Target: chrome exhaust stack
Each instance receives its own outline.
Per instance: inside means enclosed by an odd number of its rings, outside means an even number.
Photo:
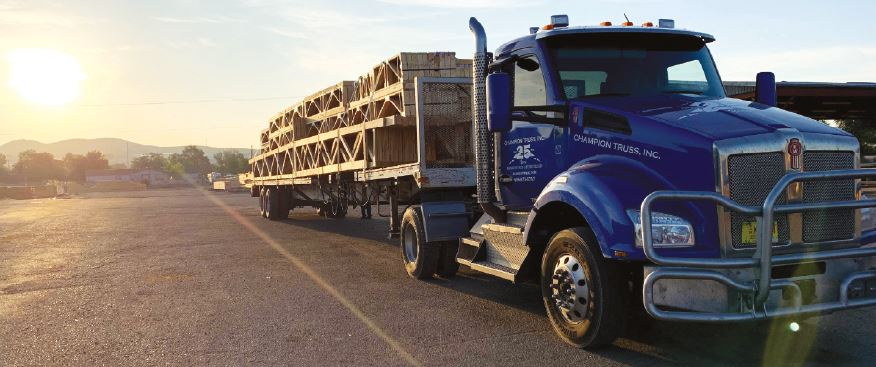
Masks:
[[[493,143],[493,137],[487,127],[486,100],[486,81],[487,69],[492,60],[492,55],[487,52],[487,41],[485,32],[483,27],[476,18],[470,17],[469,27],[475,38],[475,50],[473,58],[472,119],[474,133],[473,138],[475,160],[477,201],[485,213],[491,216],[498,223],[505,222],[505,213],[493,203],[494,199],[494,190]]]

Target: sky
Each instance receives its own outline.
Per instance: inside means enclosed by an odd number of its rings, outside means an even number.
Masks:
[[[474,15],[485,25],[490,50],[549,21],[550,14],[569,14],[571,25],[593,25],[603,21],[623,22],[625,13],[635,24],[671,17],[678,27],[710,33],[718,39],[710,46],[723,80],[752,80],[758,71],[775,71],[778,80],[847,82],[854,81],[876,82],[876,34],[871,23],[876,1],[760,1],[612,0],[598,1],[538,0],[382,0],[371,1],[185,0],[118,1],[86,0],[0,0],[0,144],[19,138],[50,142],[71,138],[117,137],[141,143],[165,146],[192,144],[244,148],[258,145],[258,134],[271,116],[316,91],[343,80],[352,80],[380,61],[400,51],[455,51],[458,57],[471,58],[473,40],[466,23]],[[28,100],[17,86],[13,66],[41,70],[32,62],[21,62],[22,49],[59,54],[74,70],[61,76],[77,80],[78,91],[68,103],[48,107]],[[46,71],[47,84],[57,76]]]

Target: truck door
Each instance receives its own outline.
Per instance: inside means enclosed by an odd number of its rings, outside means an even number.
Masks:
[[[527,210],[531,208],[535,199],[550,179],[561,172],[561,162],[563,127],[551,124],[525,121],[525,117],[515,115],[511,131],[502,134],[497,151],[497,168],[499,193],[502,204],[513,210]],[[514,107],[546,106],[547,102],[546,85],[541,64],[535,55],[526,55],[519,58],[515,63],[504,68],[505,72],[513,73],[513,85]]]

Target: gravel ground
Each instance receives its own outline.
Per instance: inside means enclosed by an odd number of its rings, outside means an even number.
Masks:
[[[89,194],[65,200],[0,201],[0,365],[382,365],[741,365],[873,365],[876,361],[875,310],[858,310],[802,321],[796,334],[783,323],[727,326],[662,323],[631,329],[626,337],[599,351],[571,349],[553,336],[541,305],[539,288],[531,284],[520,285],[465,271],[451,280],[415,281],[404,274],[396,241],[385,240],[386,221],[318,218],[311,210],[296,210],[288,221],[272,222],[259,218],[256,199],[244,194],[212,193],[191,189]]]

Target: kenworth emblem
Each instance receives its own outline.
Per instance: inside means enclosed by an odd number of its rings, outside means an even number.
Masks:
[[[800,169],[800,157],[802,153],[802,145],[798,139],[794,138],[795,139],[791,139],[788,145],[787,151],[790,156],[791,160],[791,169],[798,170]]]

